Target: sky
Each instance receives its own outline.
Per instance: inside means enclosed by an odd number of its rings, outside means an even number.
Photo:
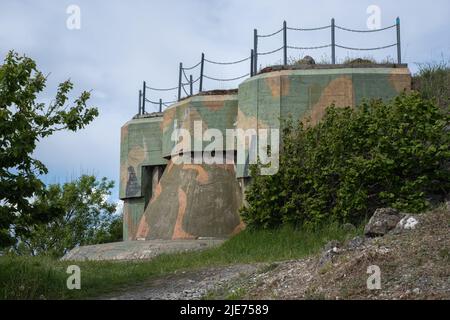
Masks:
[[[409,64],[411,71],[416,72],[420,63],[437,62],[450,59],[449,15],[450,11],[450,0],[423,1],[413,0],[384,1],[380,0],[317,0],[313,1],[289,0],[179,0],[152,1],[124,0],[0,0],[0,60],[10,49],[36,60],[39,69],[48,76],[47,88],[40,98],[44,102],[51,102],[58,84],[70,78],[76,86],[70,98],[75,99],[83,90],[91,91],[90,105],[98,107],[101,115],[84,129],[74,133],[60,132],[40,142],[34,155],[49,168],[49,174],[42,178],[47,183],[63,183],[77,178],[82,174],[93,174],[117,181],[111,200],[117,200],[118,194],[120,127],[138,112],[138,92],[144,79],[149,86],[167,88],[178,84],[178,69],[180,61],[189,67],[199,62],[202,51],[209,60],[228,62],[248,57],[253,44],[253,28],[258,29],[258,34],[268,34],[280,29],[285,19],[289,27],[304,28],[330,25],[330,19],[334,17],[337,25],[349,28],[366,30],[375,13],[368,7],[377,5],[381,27],[393,25],[397,16],[401,18],[402,61]],[[346,46],[367,48],[388,45],[396,42],[395,28],[376,33],[350,33],[336,30],[336,43]],[[288,31],[288,44],[294,46],[318,46],[329,43],[330,33],[326,30],[314,32]],[[232,66],[205,65],[205,75],[217,78],[234,78],[249,72],[248,61]],[[371,57],[381,60],[396,59],[396,48],[391,48],[363,54],[337,48],[337,60],[341,61],[349,57]],[[316,50],[290,50],[288,56],[294,60],[307,54],[319,61],[329,60],[329,49]],[[271,38],[260,38],[259,52],[275,50],[282,45],[281,33]],[[204,89],[215,89],[237,87],[239,80],[225,83],[205,80]],[[148,99],[170,101],[176,99],[176,92],[163,93],[148,92]],[[257,63],[261,67],[282,62],[280,53],[262,57]],[[156,111],[156,106],[147,106],[147,111]],[[79,10],[79,16],[74,16],[73,6]],[[193,69],[194,79],[198,76]]]

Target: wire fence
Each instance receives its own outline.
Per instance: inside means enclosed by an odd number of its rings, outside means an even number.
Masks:
[[[401,64],[400,18],[397,18],[395,24],[378,29],[352,29],[335,24],[334,17],[329,25],[313,28],[304,28],[288,27],[286,21],[283,22],[282,28],[271,33],[267,34],[258,34],[258,30],[254,28],[254,39],[253,48],[248,56],[234,61],[219,61],[212,59],[206,58],[202,52],[200,61],[188,67],[184,66],[182,62],[179,65],[178,84],[175,86],[164,88],[153,87],[147,86],[144,80],[142,90],[139,90],[139,114],[146,114],[146,102],[159,107],[158,111],[162,112],[163,107],[167,107],[181,100],[182,98],[192,96],[196,93],[200,93],[204,91],[204,79],[220,83],[226,83],[254,76],[258,73],[258,57],[263,56],[268,56],[283,51],[283,65],[288,65],[288,50],[314,50],[331,48],[331,63],[336,65],[336,48],[354,51],[367,51],[382,50],[395,47],[397,48],[397,63]],[[375,47],[354,47],[336,42],[336,29],[343,32],[360,33],[374,33],[388,30],[396,28],[396,42],[386,45]],[[316,46],[296,46],[288,44],[288,31],[301,32],[305,32],[324,31],[329,29],[331,42]],[[209,73],[209,66],[213,65],[221,67],[226,66],[239,65],[249,62],[249,72],[227,78],[220,77]],[[260,40],[270,38],[278,35],[282,34],[282,46],[275,49],[263,52],[258,51],[258,48]],[[178,99],[171,101],[164,100],[160,98],[157,100],[152,100],[148,98],[149,93],[152,97],[154,92],[173,92]]]

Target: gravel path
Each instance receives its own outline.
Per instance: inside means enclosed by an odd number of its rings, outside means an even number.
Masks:
[[[126,288],[122,292],[118,292],[98,298],[105,300],[153,300],[157,299],[168,300],[189,299],[191,300],[200,299],[208,293],[232,282],[255,273],[261,268],[261,265],[255,264],[253,265],[235,265],[223,267],[217,267],[191,271],[179,272],[145,282],[135,287]]]

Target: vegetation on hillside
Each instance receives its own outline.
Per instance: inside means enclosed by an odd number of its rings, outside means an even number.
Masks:
[[[41,206],[61,208],[64,213],[48,222],[26,226],[26,233],[18,238],[18,243],[12,248],[15,253],[29,255],[47,255],[55,257],[61,257],[68,251],[76,246],[118,241],[122,240],[122,229],[121,216],[115,215],[116,209],[116,204],[108,201],[114,182],[104,178],[98,181],[95,176],[84,175],[76,180],[62,184],[54,184],[47,186],[46,196],[38,195],[33,202]]]
[[[66,286],[67,277],[66,268],[74,263],[70,261],[59,261],[47,256],[30,257],[26,256],[15,256],[0,257],[0,299],[66,299],[95,297],[121,288],[128,285],[133,285],[157,276],[165,275],[172,272],[240,263],[248,263],[269,262],[296,259],[318,252],[329,240],[336,239],[342,241],[354,237],[357,233],[362,233],[362,229],[346,230],[337,225],[333,224],[313,232],[285,227],[275,230],[247,230],[227,241],[222,246],[200,251],[161,255],[149,261],[131,261],[127,262],[105,261],[97,262],[93,261],[75,262],[81,268],[81,290],[68,290]]]
[[[370,216],[375,208],[388,206],[411,212],[421,212],[429,207],[432,199],[443,199],[450,188],[450,172],[448,164],[450,157],[450,136],[447,128],[450,117],[432,101],[422,98],[419,93],[403,93],[388,103],[377,100],[365,102],[355,109],[329,107],[322,121],[315,126],[288,121],[284,127],[279,172],[272,176],[260,176],[256,167],[252,168],[252,182],[246,194],[248,205],[242,209],[242,216],[249,227],[270,228],[285,224],[315,227],[331,221],[358,223]]]

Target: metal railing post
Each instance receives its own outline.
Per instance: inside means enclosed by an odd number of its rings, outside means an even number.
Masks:
[[[138,104],[139,102],[138,107],[138,115],[141,115],[142,97],[142,90],[139,90],[139,100]]]
[[[285,20],[283,23],[283,44],[284,50],[284,66],[288,65],[287,64],[287,24]]]
[[[336,64],[335,47],[336,49],[335,36],[335,20],[333,17],[331,20],[331,54],[332,64]]]
[[[254,51],[255,50],[251,49],[250,62],[250,76],[253,76],[254,75],[253,70],[254,72],[253,68],[254,70]]]
[[[181,93],[182,77],[182,73],[183,65],[180,61],[179,68],[179,74],[178,91],[178,101],[182,100],[181,99]]]
[[[142,114],[145,114],[145,110],[146,94],[146,83],[147,82],[143,81],[143,88],[142,92],[143,90],[142,97]]]
[[[159,111],[161,114],[162,110],[162,100],[160,97],[159,102]]]
[[[193,94],[193,77],[191,74],[189,78],[190,82],[189,80],[190,86],[190,96],[194,95]]]
[[[257,65],[258,49],[257,51],[258,44],[258,40],[257,29],[254,29],[254,60],[253,58],[254,65],[254,69],[253,74],[256,75],[257,73]]]
[[[397,60],[398,64],[400,64],[402,63],[401,54],[401,40],[400,23],[400,19],[398,16],[396,20],[397,38]]]
[[[199,88],[199,92],[202,92],[203,90],[203,82],[204,66],[204,61],[205,57],[204,53],[202,53],[201,58],[201,64],[200,73]]]

